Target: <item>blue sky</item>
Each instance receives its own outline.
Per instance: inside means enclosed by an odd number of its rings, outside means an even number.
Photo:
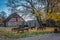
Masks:
[[[7,14],[6,13],[7,17],[10,13],[8,10],[8,8],[6,4],[7,2],[7,0],[0,0],[0,12],[3,11],[5,11]]]
[[[0,11],[4,10],[6,8],[6,4],[7,0],[0,0]]]

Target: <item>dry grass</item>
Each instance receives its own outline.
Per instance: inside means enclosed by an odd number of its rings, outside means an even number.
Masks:
[[[37,32],[35,31],[44,32],[53,32],[55,28],[53,27],[46,27],[46,28],[42,30],[42,29],[37,30],[37,28],[34,28],[32,31],[30,28],[29,32]]]
[[[37,30],[37,28],[31,29],[29,29],[29,32],[38,32],[36,31],[45,32],[53,32],[55,28],[53,27],[46,27],[46,28],[42,30],[43,29]],[[9,27],[5,27],[7,28],[4,27],[2,28],[0,28],[0,31],[11,32],[13,31],[11,29],[13,28]]]
[[[53,27],[45,27],[47,28],[39,31],[43,32],[53,32],[55,28]]]
[[[36,35],[43,34],[47,32],[53,32],[54,30],[54,28],[52,27],[46,27],[46,29],[40,30],[42,29],[38,30],[36,29],[38,28],[30,29],[29,28],[29,32],[19,33],[17,33],[10,30],[13,28],[9,27],[3,27],[1,28],[0,29],[0,37],[6,37],[11,38],[24,37],[31,35]]]
[[[2,27],[1,26],[0,31],[11,32],[11,29],[13,28],[9,27],[4,28],[6,27]]]

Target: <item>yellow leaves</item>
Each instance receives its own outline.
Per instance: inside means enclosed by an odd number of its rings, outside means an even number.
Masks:
[[[34,16],[40,16],[40,14],[42,17],[41,18],[42,22],[44,20],[48,20],[50,18],[54,20],[55,21],[60,21],[60,14],[54,12],[52,13],[45,13],[44,19],[42,15],[41,15],[41,12],[35,12]]]
[[[0,19],[0,24],[3,24],[3,20]]]
[[[60,21],[60,14],[54,13],[49,14],[51,13],[47,13],[45,17],[45,21],[46,20],[50,18],[54,20],[55,21]]]
[[[39,12],[35,12],[34,16],[40,16],[41,13]]]
[[[46,13],[45,20],[49,19],[50,17],[51,19],[51,14],[50,13]]]
[[[59,21],[60,19],[60,14],[52,14],[52,19],[56,21]]]

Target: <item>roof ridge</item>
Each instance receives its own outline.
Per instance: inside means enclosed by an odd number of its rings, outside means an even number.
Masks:
[[[24,20],[21,16],[17,14],[17,12],[13,13],[7,17],[4,21],[4,22],[9,20],[11,18],[17,15],[19,17],[23,19]]]

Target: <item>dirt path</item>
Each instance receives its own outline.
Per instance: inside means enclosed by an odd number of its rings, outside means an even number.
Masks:
[[[53,34],[47,34],[38,36],[30,37],[23,38],[13,39],[4,39],[0,38],[0,40],[60,40],[60,34],[56,34],[52,33]]]

